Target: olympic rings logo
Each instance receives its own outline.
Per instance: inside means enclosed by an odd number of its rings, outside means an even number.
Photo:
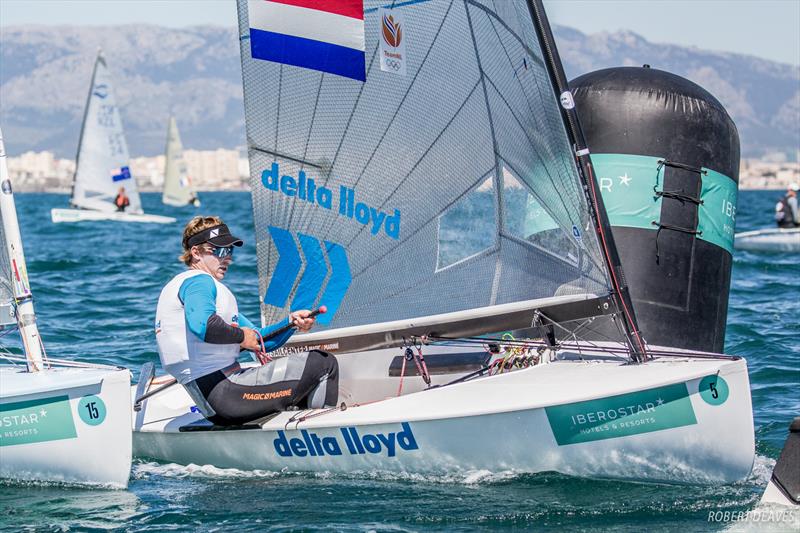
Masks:
[[[384,58],[384,64],[389,68],[396,72],[397,71],[401,69],[402,65],[401,61],[389,58]]]

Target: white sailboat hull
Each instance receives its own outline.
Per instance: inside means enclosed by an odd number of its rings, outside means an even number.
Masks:
[[[736,234],[734,245],[736,249],[743,250],[761,252],[800,252],[800,228],[770,228],[766,229],[746,232]]]
[[[108,220],[122,222],[155,223],[163,224],[174,223],[176,218],[149,214],[137,214],[113,211],[101,211],[81,209],[65,209],[55,208],[51,210],[52,223],[66,223],[88,221],[103,221]]]
[[[346,410],[337,410],[299,420],[322,411],[283,412],[254,429],[211,431],[186,431],[186,425],[202,419],[183,389],[176,386],[146,401],[134,418],[134,456],[184,464],[209,464],[226,468],[298,471],[448,473],[479,470],[525,472],[556,471],[571,475],[653,481],[732,482],[748,475],[754,461],[754,435],[749,383],[745,360],[683,359],[665,358],[639,365],[626,365],[615,359],[565,360],[423,391],[422,378],[405,376],[404,395],[395,398],[400,378],[387,376],[388,361],[398,355],[397,349],[339,356],[341,376],[340,399],[349,405]],[[721,375],[728,394],[723,402],[712,406],[698,390],[704,377]],[[446,383],[459,375],[434,375],[434,384]],[[355,406],[359,401],[387,399]],[[636,415],[620,416],[632,408]],[[367,375],[387,377],[368,380]]]
[[[15,480],[75,483],[97,485],[112,488],[123,488],[127,486],[131,467],[130,372],[126,370],[109,370],[90,368],[55,368],[33,373],[26,372],[23,366],[0,366],[0,477]]]
[[[202,203],[198,200],[195,200],[195,202],[191,202],[173,199],[169,198],[165,196],[166,197],[162,197],[162,203],[175,207],[187,207],[185,206],[200,207]]]

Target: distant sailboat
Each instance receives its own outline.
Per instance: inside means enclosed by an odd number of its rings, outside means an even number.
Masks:
[[[170,116],[168,128],[165,156],[165,178],[162,199],[162,203],[173,206],[181,206],[192,205],[196,207],[200,207],[200,202],[195,192],[187,171],[187,166],[183,156],[183,149],[175,118]]]
[[[8,479],[84,483],[120,488],[127,487],[131,465],[131,439],[129,410],[130,394],[130,372],[124,368],[47,359],[39,333],[27,273],[12,189],[7,171],[2,136],[0,132],[0,332],[4,342],[0,344],[0,358],[9,364],[0,365],[0,451],[0,478]],[[10,338],[5,334],[14,329],[18,331],[25,353],[20,356],[7,351],[3,345]]]
[[[144,214],[135,180],[130,171],[128,149],[118,108],[115,101],[110,73],[102,53],[98,52],[86,105],[79,144],[70,205],[77,209],[51,209],[52,222],[75,222],[91,220],[111,220],[131,222],[171,223],[175,218]],[[114,200],[123,188],[130,202],[124,210],[118,210]]]

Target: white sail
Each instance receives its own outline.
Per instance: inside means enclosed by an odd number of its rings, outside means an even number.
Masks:
[[[7,291],[10,290],[11,302],[13,306],[13,314],[23,342],[29,371],[37,371],[43,369],[44,350],[38,330],[27,273],[11,183],[8,174],[2,131],[0,130],[0,231],[3,247],[0,265],[3,269],[0,293],[3,299],[0,305],[8,301]]]
[[[111,75],[106,62],[101,53],[98,53],[87,100],[78,151],[71,203],[74,207],[103,211],[117,211],[114,201],[120,187],[124,187],[131,204],[124,211],[131,214],[142,214],[141,203],[135,179],[130,172],[129,161],[129,154],[119,110],[116,104]]]
[[[15,305],[12,269],[9,254],[9,250],[3,222],[4,219],[2,210],[0,210],[0,330],[9,327],[15,327],[17,323],[14,310]],[[2,136],[2,132],[0,130],[0,183],[4,184],[8,180],[5,151]]]
[[[187,166],[183,156],[183,149],[175,118],[170,116],[168,127],[165,155],[165,178],[162,199],[163,204],[178,206],[183,206],[191,204],[198,206],[199,202],[187,171]]]
[[[240,2],[244,91],[262,307],[265,322],[274,322],[292,309],[326,305],[330,311],[318,319],[318,326],[334,329],[438,315],[566,295],[581,297],[609,294],[608,276],[569,140],[526,2],[404,2],[386,15],[383,1],[367,0],[363,7],[363,53],[351,47],[345,62],[361,63],[360,69],[340,70],[341,64],[318,55],[277,54],[269,39],[278,39],[270,2]],[[386,70],[382,53],[389,16],[406,41],[403,71]]]

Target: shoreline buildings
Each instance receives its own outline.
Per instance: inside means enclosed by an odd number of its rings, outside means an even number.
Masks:
[[[218,149],[214,150],[183,150],[189,175],[198,191],[236,190],[249,190],[249,166],[245,150]],[[70,193],[75,166],[74,160],[56,158],[50,151],[30,152],[7,158],[9,173],[15,192],[45,192]],[[800,184],[800,162],[796,162],[743,159],[740,165],[739,190],[762,189],[782,190],[793,184]],[[136,179],[140,191],[160,191],[164,181],[165,155],[148,157],[135,157],[130,160],[130,170]]]

